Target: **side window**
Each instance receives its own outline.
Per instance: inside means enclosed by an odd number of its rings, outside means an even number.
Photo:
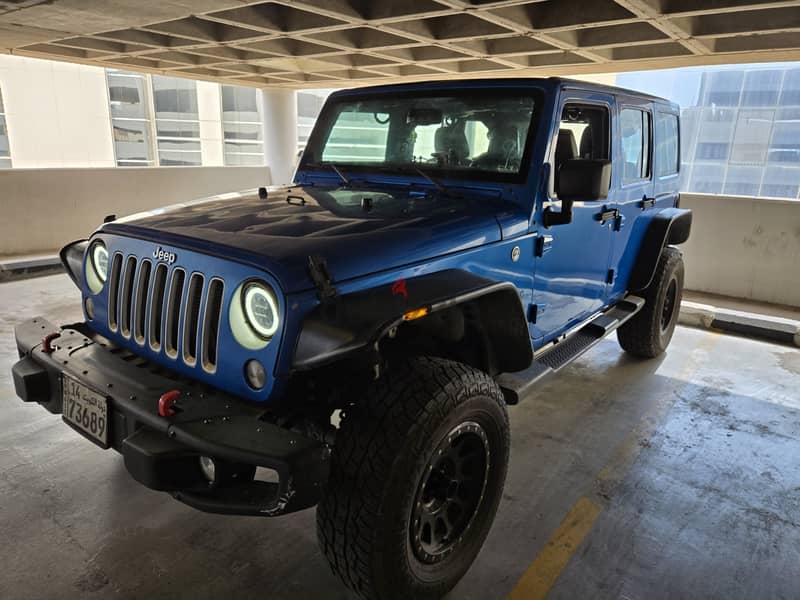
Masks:
[[[657,113],[656,118],[655,145],[655,171],[657,177],[661,177],[676,174],[679,169],[679,125],[677,115]]]
[[[559,169],[566,160],[580,159],[610,159],[609,128],[609,112],[607,107],[603,106],[568,103],[563,107],[559,128],[554,157],[555,189],[558,189]]]
[[[651,129],[650,114],[644,110],[627,108],[620,111],[620,121],[624,164],[623,171],[623,184],[649,178],[650,174],[650,153]]]

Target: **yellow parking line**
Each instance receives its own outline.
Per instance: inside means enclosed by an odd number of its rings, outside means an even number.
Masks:
[[[538,555],[525,572],[509,596],[507,600],[533,600],[544,599],[582,541],[591,530],[595,521],[603,508],[586,497],[582,497],[577,501]]]

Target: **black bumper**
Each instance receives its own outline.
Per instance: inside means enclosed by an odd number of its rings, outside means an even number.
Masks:
[[[107,397],[109,413],[109,445],[124,455],[126,468],[137,481],[152,489],[170,492],[180,501],[206,512],[271,516],[293,512],[316,505],[328,474],[330,450],[326,444],[266,422],[264,410],[230,395],[167,371],[112,344],[82,324],[59,328],[40,317],[17,325],[15,332],[20,359],[13,367],[13,379],[17,393],[23,401],[39,403],[52,413],[60,414],[62,409],[62,378],[66,374]],[[199,456],[212,457],[222,471],[247,475],[210,485],[200,467]],[[158,399],[171,390],[181,390],[177,413],[170,417],[158,416]],[[254,467],[264,467],[277,472],[278,482],[253,480]],[[51,344],[52,352],[44,352],[41,340],[50,334],[60,334]]]

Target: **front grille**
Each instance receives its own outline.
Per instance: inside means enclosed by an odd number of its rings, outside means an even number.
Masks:
[[[132,339],[141,346],[147,345],[154,352],[161,352],[192,367],[199,363],[206,372],[212,373],[216,371],[218,352],[218,339],[224,284],[219,277],[206,278],[202,273],[195,272],[188,276],[184,269],[176,267],[171,272],[165,263],[154,266],[150,260],[140,260],[134,256],[123,257],[119,252],[112,258],[108,286],[108,329],[126,339]]]

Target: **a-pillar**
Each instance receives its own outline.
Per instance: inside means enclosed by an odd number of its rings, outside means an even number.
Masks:
[[[298,149],[296,91],[291,89],[274,88],[261,90],[264,137],[264,150],[266,163],[271,173],[271,183],[275,185],[291,183],[293,179]]]

